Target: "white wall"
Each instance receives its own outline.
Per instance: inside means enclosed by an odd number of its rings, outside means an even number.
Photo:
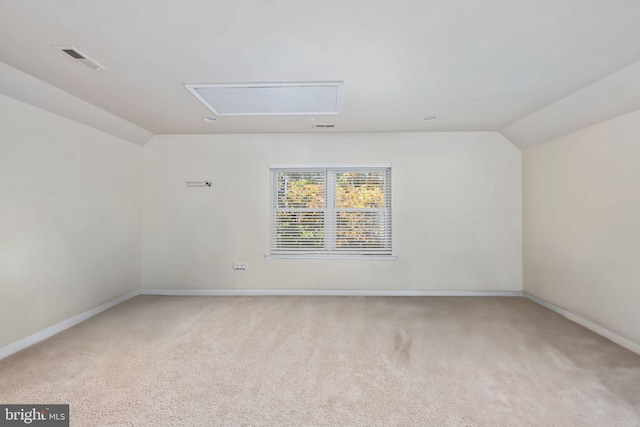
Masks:
[[[230,289],[394,289],[455,290],[522,290],[522,246],[521,151],[498,133],[491,132],[465,133],[412,133],[155,136],[144,148],[144,211],[143,288]],[[318,260],[265,260],[269,245],[269,164],[352,163],[392,163],[394,253],[399,257],[397,261]],[[187,189],[184,180],[213,179],[213,187],[209,189]],[[232,261],[248,261],[249,271],[232,271]]]
[[[140,284],[141,242],[142,148],[133,144],[5,96],[0,94],[0,348],[138,288]]]
[[[526,292],[548,301],[630,340],[640,343],[640,110],[529,149],[524,152],[524,287]]]

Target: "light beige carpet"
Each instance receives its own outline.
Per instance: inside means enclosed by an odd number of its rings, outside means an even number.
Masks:
[[[0,363],[0,403],[70,403],[73,426],[308,426],[338,425],[343,426],[511,425],[570,426],[640,425],[640,357],[543,308],[521,298],[411,297],[163,297],[139,296]]]

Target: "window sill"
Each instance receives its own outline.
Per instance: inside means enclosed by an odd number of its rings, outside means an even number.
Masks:
[[[336,254],[328,255],[293,255],[295,254],[288,255],[285,254],[281,255],[265,255],[265,259],[296,259],[319,260],[367,260],[390,261],[395,261],[399,257],[392,255],[334,255]]]

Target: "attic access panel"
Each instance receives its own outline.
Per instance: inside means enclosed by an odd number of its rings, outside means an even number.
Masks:
[[[307,83],[258,83],[236,84],[189,84],[184,86],[208,108],[217,115],[222,116],[290,115],[328,115],[340,113],[343,82],[311,82]]]

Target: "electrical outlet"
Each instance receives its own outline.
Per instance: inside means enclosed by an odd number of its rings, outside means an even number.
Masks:
[[[233,265],[233,270],[246,271],[248,268],[248,264],[244,262],[234,262]]]

